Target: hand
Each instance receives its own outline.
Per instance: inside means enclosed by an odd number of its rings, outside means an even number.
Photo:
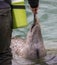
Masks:
[[[37,14],[38,7],[34,8],[31,8],[32,12],[35,14]]]

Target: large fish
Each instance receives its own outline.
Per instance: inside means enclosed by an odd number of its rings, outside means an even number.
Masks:
[[[31,27],[31,28],[28,33],[26,39],[22,39],[17,37],[13,38],[11,42],[11,46],[13,55],[16,54],[20,57],[30,59],[38,59],[44,57],[46,55],[46,51],[44,45],[41,33],[41,31],[40,27],[39,22],[36,17],[35,15],[35,20],[32,26]]]

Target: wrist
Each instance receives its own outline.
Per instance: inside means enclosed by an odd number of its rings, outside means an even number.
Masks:
[[[34,8],[31,8],[32,12],[35,14],[37,14],[38,7]]]

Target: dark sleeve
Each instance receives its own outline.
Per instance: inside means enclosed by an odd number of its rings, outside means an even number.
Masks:
[[[39,4],[39,0],[28,0],[29,3],[32,8],[34,8],[38,6]]]
[[[6,2],[10,4],[11,6],[11,0],[3,0]]]

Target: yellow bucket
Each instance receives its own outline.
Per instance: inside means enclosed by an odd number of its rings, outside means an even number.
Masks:
[[[13,29],[22,27],[27,26],[27,21],[26,12],[24,4],[24,2],[15,2],[17,3],[12,3],[13,7],[12,14],[13,12]]]

